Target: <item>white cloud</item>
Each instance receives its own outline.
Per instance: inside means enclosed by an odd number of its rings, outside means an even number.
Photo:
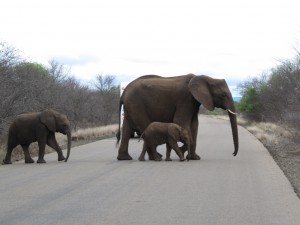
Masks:
[[[59,59],[70,66],[74,75],[83,79],[91,79],[94,75],[99,73],[126,76],[137,76],[146,74],[177,75],[189,73],[205,74],[220,78],[232,79],[236,80],[258,75],[265,70],[274,66],[278,59],[293,57],[293,48],[299,35],[300,13],[300,2],[291,0],[263,1],[259,0],[247,1],[229,0],[225,1],[203,1],[199,0],[171,1],[154,0],[150,1],[126,0],[104,0],[100,1],[86,0],[71,1],[57,0],[48,1],[30,0],[10,0],[2,3],[0,13],[1,40],[10,44],[23,51],[26,56],[40,62],[44,63],[53,58]]]

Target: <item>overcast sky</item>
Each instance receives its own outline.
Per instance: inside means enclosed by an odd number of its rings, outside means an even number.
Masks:
[[[26,58],[46,65],[51,58],[71,68],[72,75],[84,81],[93,79],[96,74],[109,74],[118,76],[117,81],[125,81],[141,75],[150,74],[156,74],[166,76],[180,75],[189,73],[204,74],[217,78],[225,78],[231,86],[249,77],[256,76],[276,65],[280,59],[292,58],[295,54],[294,48],[299,43],[300,25],[300,0],[290,0],[246,0],[185,0],[181,1],[147,0],[50,0],[46,1],[36,0],[9,0],[1,2],[0,13],[0,41],[5,42],[21,51]]]

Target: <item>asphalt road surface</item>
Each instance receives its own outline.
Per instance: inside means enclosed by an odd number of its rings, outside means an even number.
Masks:
[[[174,150],[171,155],[172,162],[163,161],[159,162],[147,161],[141,163],[137,160],[141,151],[143,142],[136,139],[131,140],[129,151],[134,160],[130,161],[118,161],[115,146],[116,139],[107,139],[78,147],[73,147],[68,163],[57,162],[57,153],[45,155],[46,164],[32,164],[28,165],[21,162],[10,165],[0,166],[0,225],[7,225],[29,224],[34,225],[86,225],[90,224],[117,225],[265,225],[300,225],[300,202],[287,179],[262,144],[243,128],[239,126],[240,140],[240,151],[236,157],[232,156],[233,144],[229,122],[200,116],[197,151],[202,158],[200,161],[180,162]],[[161,146],[158,150],[165,156],[165,147]]]

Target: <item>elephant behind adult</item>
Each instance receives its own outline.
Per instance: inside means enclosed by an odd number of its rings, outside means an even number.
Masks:
[[[131,160],[132,158],[128,152],[129,139],[134,131],[142,133],[150,123],[155,121],[162,122],[175,123],[188,130],[191,140],[191,153],[187,158],[199,161],[200,157],[196,154],[196,150],[198,127],[198,113],[200,105],[203,104],[208,110],[212,110],[216,107],[221,108],[228,111],[231,125],[234,144],[234,157],[238,152],[238,132],[236,116],[233,98],[225,80],[221,79],[214,79],[204,75],[198,76],[191,74],[173,77],[163,77],[155,75],[149,75],[143,76],[133,81],[127,86],[120,99],[120,110],[123,104],[124,110],[124,118],[122,130],[122,138],[117,157],[120,160]],[[119,121],[119,131],[117,134],[118,143],[121,137],[120,124]]]
[[[5,158],[3,161],[4,164],[11,164],[11,154],[13,150],[17,145],[21,145],[23,149],[25,158],[25,163],[33,163],[34,161],[31,157],[29,153],[29,145],[33,142],[37,141],[39,146],[39,155],[37,163],[45,163],[44,157],[46,144],[54,149],[58,154],[58,161],[68,160],[70,154],[71,144],[71,134],[70,123],[66,116],[53,110],[46,110],[42,112],[33,112],[21,114],[17,116],[12,123],[9,129],[7,145],[7,153]],[[67,158],[64,157],[62,151],[57,142],[55,138],[55,132],[59,132],[67,135],[68,142],[67,149]]]

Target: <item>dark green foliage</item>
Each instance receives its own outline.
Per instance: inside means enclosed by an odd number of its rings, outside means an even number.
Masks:
[[[248,88],[245,93],[240,102],[238,110],[241,112],[252,113],[256,110],[256,107],[255,107],[257,100],[257,92],[255,88]]]

